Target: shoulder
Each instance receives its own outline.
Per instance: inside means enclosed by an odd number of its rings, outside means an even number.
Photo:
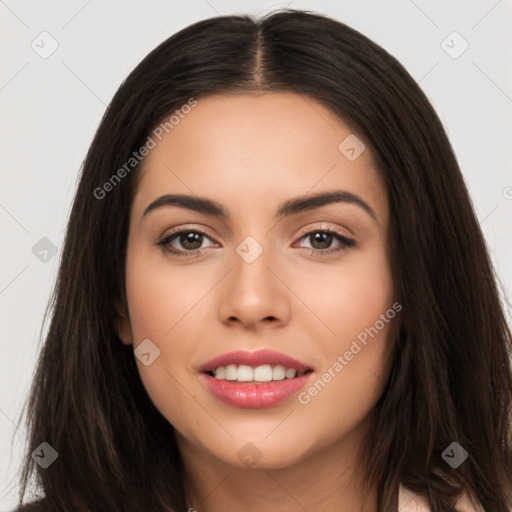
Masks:
[[[424,497],[417,494],[408,488],[400,484],[399,488],[398,509],[401,512],[429,512],[430,510]]]
[[[430,512],[430,509],[425,498],[417,494],[403,485],[400,485],[399,490],[399,505],[398,509],[401,512]],[[464,492],[462,496],[457,500],[456,507],[457,512],[485,512],[478,502],[476,503],[471,500],[468,493]]]

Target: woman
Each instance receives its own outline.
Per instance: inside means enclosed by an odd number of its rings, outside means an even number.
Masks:
[[[255,20],[247,16],[225,16],[202,21],[180,31],[151,52],[128,77],[113,98],[86,157],[69,222],[52,308],[51,324],[38,365],[28,407],[31,442],[22,477],[21,503],[32,469],[44,494],[33,510],[199,510],[331,510],[335,511],[480,510],[505,512],[512,504],[510,332],[504,317],[488,253],[459,168],[444,129],[424,94],[396,59],[361,34],[339,22],[314,13],[286,10]]]

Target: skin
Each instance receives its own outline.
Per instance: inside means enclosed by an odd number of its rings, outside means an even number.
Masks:
[[[148,338],[162,351],[148,367],[136,360],[143,384],[160,413],[174,426],[186,466],[189,504],[201,512],[271,510],[377,511],[377,492],[361,493],[362,474],[357,471],[357,456],[368,427],[368,416],[382,392],[389,368],[393,322],[388,323],[308,404],[301,404],[295,395],[275,407],[254,410],[231,407],[219,401],[200,381],[198,368],[209,359],[233,350],[270,348],[291,356],[315,368],[306,389],[344,354],[358,334],[374,324],[395,302],[387,249],[389,209],[385,187],[375,167],[369,147],[352,162],[338,150],[338,144],[353,132],[320,103],[300,95],[285,92],[235,96],[217,95],[199,99],[197,106],[152,149],[146,160],[131,209],[126,266],[127,309],[120,304],[118,330],[121,341],[135,347]],[[336,203],[275,221],[275,212],[283,200],[340,188],[359,195],[375,212],[376,220],[356,204]],[[161,195],[173,192],[212,198],[231,212],[228,220],[174,206],[165,206],[143,216],[144,209]],[[157,244],[173,230],[192,227],[208,233],[197,243],[202,253],[187,258],[174,256]],[[329,251],[341,244],[334,238],[323,245],[303,234],[328,227],[355,241],[355,246],[324,256],[311,253],[311,246]],[[264,250],[250,265],[235,250],[248,235],[254,237]],[[248,441],[256,447],[260,457],[256,465],[250,467],[236,456]],[[176,250],[195,252],[176,239],[171,243]]]

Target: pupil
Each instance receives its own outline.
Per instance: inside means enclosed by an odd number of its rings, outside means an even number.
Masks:
[[[330,245],[332,240],[333,235],[326,233],[318,232],[311,236],[313,236],[313,241],[312,246],[316,249],[324,249],[329,248]],[[315,242],[320,242],[321,247],[315,247]]]
[[[202,245],[201,234],[192,232],[188,232],[190,233],[182,234],[180,238],[180,242],[182,245],[184,247],[192,250],[197,249]],[[198,246],[197,244],[198,240],[199,242]],[[194,246],[195,243],[197,246]]]

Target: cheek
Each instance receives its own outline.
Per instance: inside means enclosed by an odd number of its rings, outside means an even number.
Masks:
[[[303,282],[302,294],[308,298],[308,304],[312,311],[318,312],[319,321],[314,322],[315,327],[309,322],[304,321],[303,328],[310,331],[313,338],[315,330],[322,334],[315,337],[319,360],[318,371],[314,378],[298,397],[299,402],[305,409],[312,422],[322,422],[329,415],[329,430],[334,437],[336,432],[349,430],[362,421],[378,400],[386,380],[388,357],[392,348],[392,338],[401,307],[397,304],[394,309],[393,289],[390,268],[382,250],[361,255],[333,271],[332,267],[325,267],[323,275],[317,274]],[[308,287],[315,292],[306,292]]]
[[[305,268],[295,273],[293,288],[318,319],[313,324],[318,332],[316,339],[325,353],[332,354],[344,350],[346,346],[350,346],[350,342],[366,329],[372,327],[392,305],[394,301],[393,284],[388,258],[381,244],[376,245],[366,250],[349,253],[337,264],[316,265],[314,272]],[[379,321],[379,331],[383,330],[381,338],[385,338],[387,332]]]
[[[183,321],[187,324],[190,313],[208,289],[208,276],[204,273],[188,271],[182,267],[167,262],[164,256],[160,254],[145,252],[141,250],[138,255],[134,250],[127,262],[126,286],[130,312],[130,317],[135,343],[145,338],[155,339],[156,343],[165,343],[173,339],[180,328]]]
[[[191,359],[194,352],[194,341],[197,337],[196,331],[201,325],[196,315],[201,314],[202,298],[216,281],[204,273],[188,272],[179,267],[174,268],[162,258],[140,252],[132,251],[127,262],[126,289],[129,307],[134,349],[144,340],[149,339],[160,351],[158,356],[147,366],[136,358],[136,362],[141,379],[153,403],[167,419],[173,425],[186,431],[195,422],[194,418],[201,417],[200,411],[195,411],[189,415],[195,404],[188,386]]]

